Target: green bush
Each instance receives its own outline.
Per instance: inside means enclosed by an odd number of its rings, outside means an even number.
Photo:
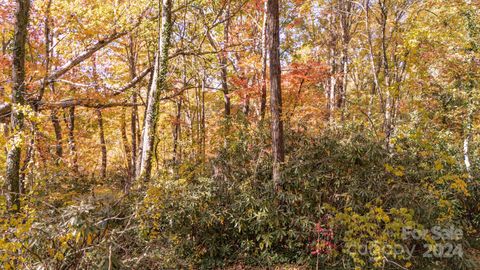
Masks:
[[[263,266],[284,263],[315,264],[317,256],[311,256],[311,244],[315,237],[315,223],[332,228],[335,234],[335,251],[321,256],[326,266],[341,261],[351,266],[378,267],[381,259],[366,258],[361,265],[358,257],[342,249],[365,236],[366,241],[375,241],[387,235],[381,232],[392,222],[398,227],[408,217],[410,225],[428,228],[435,225],[454,224],[465,229],[468,225],[459,221],[466,208],[466,199],[471,195],[461,169],[449,154],[409,140],[397,140],[394,153],[385,151],[382,142],[369,139],[359,133],[342,134],[327,133],[320,137],[314,138],[299,134],[288,134],[287,159],[283,167],[283,181],[281,190],[277,192],[272,184],[270,155],[260,149],[268,149],[264,134],[250,134],[240,131],[235,139],[228,143],[215,159],[209,161],[207,170],[191,167],[182,170],[189,173],[173,177],[166,173],[158,178],[149,188],[139,213],[145,237],[173,250],[177,257],[170,259],[171,268],[182,264],[190,264],[209,269],[236,262]],[[406,266],[433,263],[416,256],[410,261],[401,258],[391,257]],[[349,209],[349,215],[358,215],[364,223],[339,217],[346,214],[344,209]],[[376,220],[371,214],[381,210],[389,220]],[[458,262],[451,260],[442,260],[439,265],[448,269],[449,264]],[[369,231],[360,226],[374,226],[377,231]],[[347,232],[356,226],[356,234]],[[400,240],[393,237],[385,242]],[[402,213],[403,219],[395,213]]]

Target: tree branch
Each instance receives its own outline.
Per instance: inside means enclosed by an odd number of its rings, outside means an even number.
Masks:
[[[60,77],[73,68],[94,54],[94,53],[103,48],[115,40],[127,34],[129,32],[125,31],[120,33],[115,33],[99,41],[93,45],[89,47],[83,52],[54,71],[53,71],[51,75],[46,78],[46,83],[52,82],[56,79]]]
[[[153,67],[148,67],[137,76],[124,86],[121,88],[117,90],[114,90],[113,93],[114,96],[118,95],[124,92],[133,87],[139,82],[148,74],[153,70]]]

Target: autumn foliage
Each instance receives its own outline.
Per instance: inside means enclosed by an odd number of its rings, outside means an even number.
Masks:
[[[479,165],[480,8],[478,1],[402,0],[252,0],[182,1],[120,0],[0,0],[0,269],[290,269],[479,269],[480,232]],[[461,232],[461,237],[450,237],[453,232]]]

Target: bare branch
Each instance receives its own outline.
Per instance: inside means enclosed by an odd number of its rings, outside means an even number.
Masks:
[[[111,35],[104,39],[100,40],[96,43],[88,48],[83,52],[54,71],[53,71],[51,75],[46,78],[46,82],[52,82],[56,79],[60,77],[73,68],[94,54],[94,53],[103,48],[115,40],[129,33],[125,31],[120,33],[115,33]]]
[[[153,70],[153,67],[148,67],[137,76],[124,86],[121,88],[117,90],[113,91],[113,96],[118,95],[124,92],[133,87],[139,82],[148,74]]]

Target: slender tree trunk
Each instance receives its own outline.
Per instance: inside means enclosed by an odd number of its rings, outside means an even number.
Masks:
[[[52,0],[48,0],[46,10],[46,14],[44,22],[45,52],[45,76],[41,86],[38,94],[34,101],[32,106],[35,116],[39,115],[38,114],[39,108],[39,104],[43,98],[46,86],[48,85],[46,78],[48,77],[50,70],[50,11]],[[25,187],[26,189],[25,180],[30,166],[35,164],[35,151],[37,134],[38,128],[36,123],[32,122],[31,131],[31,137],[27,147],[26,154],[20,172],[20,183],[21,181],[20,189],[20,193],[22,194],[26,193]],[[33,180],[30,176],[30,186],[34,185],[32,184]],[[33,167],[32,170],[36,170]]]
[[[342,117],[342,121],[344,120],[347,103],[346,104],[348,86],[349,64],[349,47],[351,38],[352,18],[354,11],[352,7],[353,4],[351,0],[342,0],[339,2],[340,8],[339,7],[340,15],[340,21],[342,37],[342,55],[341,59],[342,71],[342,78],[340,95],[338,105],[339,108],[341,108]]]
[[[268,26],[269,53],[270,59],[269,63],[270,69],[270,94],[272,125],[271,129],[272,137],[273,167],[273,178],[276,188],[280,188],[281,182],[281,176],[280,167],[284,160],[285,155],[284,150],[283,124],[282,115],[281,75],[280,53],[279,18],[279,0],[268,0],[267,6]]]
[[[470,147],[469,147],[472,136],[472,126],[473,118],[472,116],[473,114],[469,108],[468,115],[469,113],[467,120],[464,137],[463,144],[463,151],[465,168],[470,180],[472,178],[471,173],[471,165],[469,153],[470,151]]]
[[[381,12],[381,39],[382,57],[383,69],[385,85],[385,96],[384,119],[384,124],[385,142],[387,150],[390,150],[391,146],[391,138],[393,134],[393,127],[392,112],[394,107],[394,103],[390,88],[391,84],[391,77],[389,63],[389,59],[387,55],[387,32],[388,10],[384,2],[380,1],[379,3]]]
[[[267,49],[268,46],[267,41],[268,43],[267,37],[268,39],[267,30],[268,26],[267,21],[267,2],[265,2],[264,9],[263,24],[262,35],[262,39],[261,52],[262,50],[261,59],[262,63],[261,68],[261,76],[260,103],[260,121],[263,122],[265,115],[266,108],[267,90],[267,63],[268,53]]]
[[[74,173],[78,175],[79,174],[78,157],[76,149],[75,134],[74,135],[75,123],[75,107],[73,106],[69,108],[68,115],[65,115],[64,119],[68,129],[68,141],[71,159],[71,166],[73,170]]]
[[[37,131],[37,127],[35,123],[32,123],[31,130],[31,138],[27,147],[25,157],[22,165],[20,171],[20,194],[25,194],[26,192],[26,185],[25,181],[27,174],[27,172],[32,164],[35,164],[34,157],[35,159],[35,146]],[[30,188],[33,184],[30,180]]]
[[[228,85],[227,80],[227,63],[226,58],[222,58],[221,65],[222,66],[221,71],[222,90],[224,98],[224,114],[226,119],[230,118],[231,112],[231,101],[229,95]]]
[[[7,137],[8,139],[10,135],[9,129],[9,126],[6,124],[5,123],[3,131],[4,137],[7,141]],[[8,146],[6,143],[4,147],[5,156],[9,155],[8,154]]]
[[[139,138],[139,133],[137,127],[139,127],[138,106],[134,106],[132,107],[131,116],[131,142],[132,146],[131,165],[131,171],[132,177],[133,179],[136,175],[137,169],[137,162],[138,158],[137,157],[139,152],[138,148],[138,144],[141,140]],[[134,102],[134,104],[137,104],[137,93],[134,92],[132,95],[132,102]]]
[[[368,45],[368,49],[370,66],[373,78],[374,84],[373,88],[374,92],[378,94],[382,109],[382,111],[384,111],[384,107],[383,105],[384,101],[378,77],[378,70],[375,63],[375,59],[373,49],[373,42],[372,33],[370,27],[370,0],[365,0],[364,4],[365,10],[365,26],[367,34]],[[371,101],[372,105],[373,103],[373,95]]]
[[[179,141],[181,137],[181,117],[182,103],[182,99],[179,99],[176,103],[176,115],[174,124],[173,137],[173,160],[174,166],[177,166],[181,161],[181,149],[179,149]]]
[[[46,88],[49,83],[48,83],[47,79],[50,73],[50,44],[51,46],[50,37],[50,12],[52,1],[53,0],[48,0],[46,14],[44,22],[45,42],[45,76],[41,87],[35,103],[34,106],[34,110],[38,112],[38,104],[43,98],[44,93]]]
[[[145,181],[149,181],[151,176],[152,166],[152,157],[155,138],[155,134],[159,111],[159,104],[160,93],[166,90],[166,82],[168,67],[168,52],[170,47],[172,28],[172,13],[171,15],[172,4],[172,0],[162,0],[162,7],[161,30],[159,40],[159,49],[156,56],[153,80],[149,95],[149,100],[145,115],[145,124],[143,130],[142,153],[140,163],[140,169],[137,176]]]
[[[328,92],[329,90],[328,98],[329,96],[328,103],[328,109],[329,123],[332,124],[334,123],[335,119],[336,96],[337,80],[335,76],[336,76],[336,62],[334,58],[333,50],[331,47],[330,51],[330,55],[331,59],[330,63],[331,67],[331,72],[329,80],[329,87]]]
[[[329,56],[330,72],[328,94],[328,112],[329,122],[332,126],[335,120],[335,111],[337,104],[337,90],[338,86],[337,81],[337,46],[336,21],[337,23],[336,13],[334,9],[333,3],[331,3],[331,10],[328,21],[329,21],[329,30],[330,34],[329,47]]]
[[[195,128],[194,145],[197,158],[200,154],[201,150],[200,140],[201,142],[201,132],[200,134],[201,128],[200,124],[201,126],[200,120],[201,116],[200,103],[201,103],[200,98],[200,94],[197,88],[194,92],[195,94],[195,101],[194,118]]]
[[[472,15],[473,9],[469,9],[468,12],[464,14],[467,23],[468,35],[471,40],[469,48],[470,58],[469,64],[472,68],[470,70],[468,74],[468,84],[466,88],[467,100],[466,99],[467,105],[467,117],[466,122],[464,126],[464,131],[463,150],[464,162],[465,168],[468,175],[468,180],[471,181],[473,180],[470,157],[470,142],[472,139],[473,134],[472,133],[475,109],[474,92],[476,84],[475,80],[476,76],[473,66],[478,66],[478,59],[476,59],[475,55],[479,50],[478,46],[475,42],[478,38],[480,34],[477,30],[478,30],[478,26],[474,19],[471,15]]]
[[[132,160],[132,153],[129,144],[127,135],[126,120],[126,108],[122,108],[121,121],[121,125],[120,129],[121,133],[122,141],[123,146],[127,162],[128,179],[127,183],[124,183],[124,190],[127,192],[129,189],[133,175],[132,174],[133,170],[132,165],[133,165]]]
[[[174,122],[173,135],[173,165],[174,171],[176,176],[178,176],[178,166],[181,162],[182,156],[182,150],[179,145],[179,141],[181,141],[181,117],[183,98],[182,96],[181,96],[175,100],[176,105],[176,114]],[[187,87],[187,72],[186,59],[184,55],[182,58],[182,83],[183,87]],[[182,46],[183,46],[184,39],[183,34],[181,42]],[[202,146],[198,142],[199,148]],[[199,123],[198,118],[196,123]],[[184,18],[184,24],[185,22],[185,16]],[[197,94],[197,89],[195,89],[195,90]]]
[[[206,79],[205,70],[204,68],[202,80],[201,99],[201,139],[202,137],[201,144],[201,151],[202,163],[204,166],[206,159],[206,133],[205,112],[205,87]]]
[[[61,122],[58,116],[58,109],[51,109],[50,119],[54,128],[55,138],[55,154],[56,152],[55,165],[59,165],[63,158],[63,152],[64,154],[63,146],[63,142]],[[52,32],[51,37],[52,38],[48,38],[50,44],[48,46],[48,50],[46,50],[46,53],[50,53],[49,59],[55,57],[55,49],[53,45],[55,40],[55,36]],[[55,82],[51,82],[49,85],[52,93],[55,93]],[[46,20],[46,23],[51,21],[50,20]],[[52,68],[55,69],[55,66]],[[51,4],[51,0],[49,4]]]
[[[231,114],[231,103],[230,99],[227,79],[228,73],[228,56],[227,47],[229,42],[230,10],[230,3],[228,3],[226,9],[225,18],[224,35],[224,39],[221,56],[220,55],[221,75],[221,79],[222,89],[224,97],[225,117],[227,121]]]
[[[57,157],[56,158],[56,164],[58,165],[63,156],[62,136],[62,134],[60,122],[57,115],[57,111],[52,109],[51,113],[50,118],[54,128],[55,138],[55,152]]]
[[[342,115],[344,110],[343,109],[346,105],[346,98],[348,83],[348,63],[349,59],[348,52],[348,45],[342,45],[344,46],[342,52],[342,85],[338,106],[340,108],[342,108]]]
[[[246,118],[248,118],[248,116],[250,112],[250,98],[248,93],[246,93],[244,97],[243,106],[243,113]]]
[[[129,165],[131,178],[130,181],[134,178],[136,174],[137,154],[138,153],[137,146],[138,138],[137,133],[138,113],[138,106],[132,106],[131,117],[131,124],[130,122],[131,130],[131,145],[132,143],[131,151],[131,155],[127,154],[127,158],[130,156],[129,161]],[[135,43],[132,35],[130,35],[129,52],[129,68],[131,80],[136,77],[136,60]],[[137,104],[137,92],[133,91],[131,99],[133,104]],[[127,145],[129,140],[126,140]]]
[[[193,150],[190,153],[189,158],[192,159],[196,159],[196,154],[195,147],[196,143],[195,138],[196,134],[195,133],[194,122],[193,117],[194,119],[193,113],[191,108],[190,95],[189,93],[186,93],[184,102],[185,104],[185,118],[186,124],[188,127],[188,131],[189,133],[187,137],[189,138],[190,148]]]
[[[5,123],[3,126],[4,139],[5,138],[6,140],[9,136],[9,129],[8,124]],[[4,87],[1,87],[0,85],[0,98],[5,99],[5,91]],[[9,153],[8,152],[8,150],[5,144],[5,154]]]
[[[472,134],[474,115],[475,107],[473,98],[474,92],[473,94],[474,88],[474,82],[470,81],[464,89],[466,90],[467,98],[466,103],[467,101],[466,108],[466,118],[464,123],[463,134],[463,156],[465,168],[466,172],[468,176],[468,180],[471,181],[472,179],[472,174],[470,156],[470,143],[472,139],[473,134]],[[476,63],[473,58],[470,63]],[[469,75],[473,77],[470,73]]]
[[[102,112],[100,109],[96,109],[97,120],[99,131],[99,138],[101,150],[101,176],[102,178],[106,178],[107,164],[107,152],[104,129]]]
[[[30,0],[16,0],[14,36],[13,53],[13,72],[12,79],[13,83],[12,98],[13,105],[25,105],[25,91],[26,87],[25,82],[25,48],[28,32],[27,27],[29,19]],[[23,127],[24,117],[23,113],[14,108],[12,111],[11,122],[11,126],[15,133],[14,143],[8,151],[6,165],[6,182],[8,186],[7,200],[11,211],[18,211],[20,208],[20,165],[21,151],[20,138]]]

